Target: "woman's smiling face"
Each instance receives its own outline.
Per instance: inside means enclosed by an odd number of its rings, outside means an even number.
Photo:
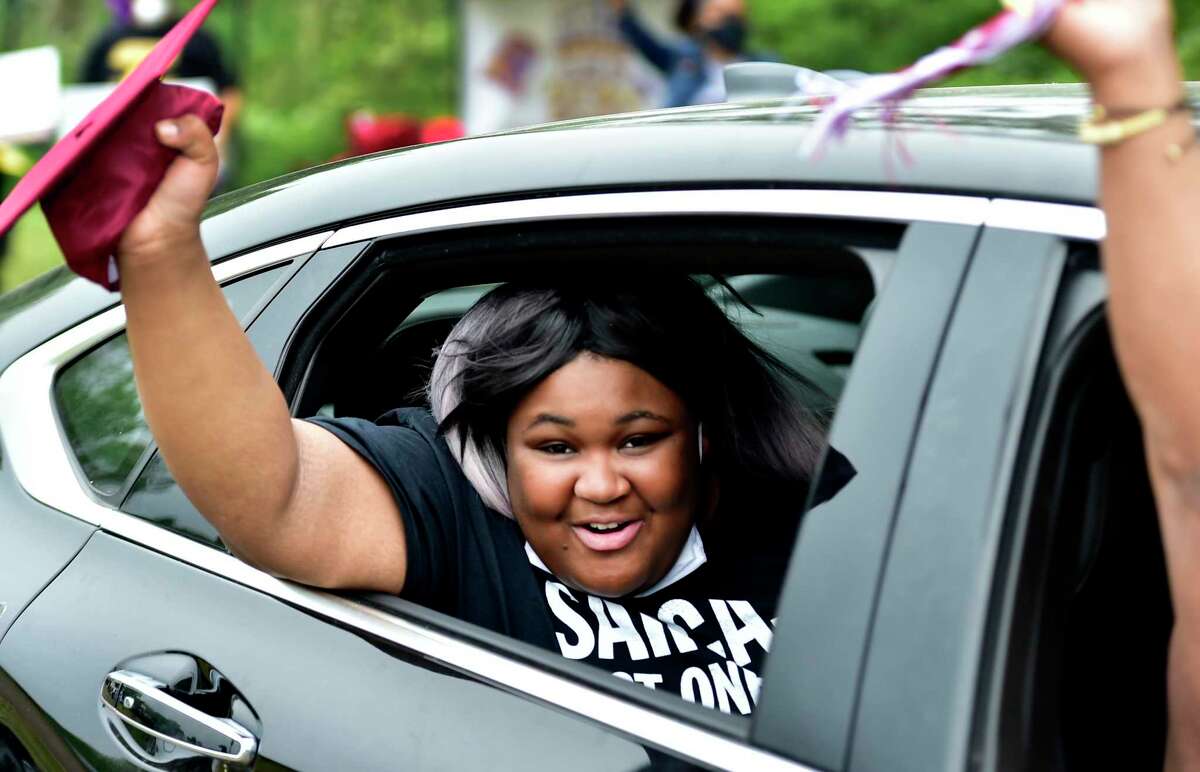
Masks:
[[[514,515],[530,545],[554,575],[583,590],[609,597],[631,594],[653,585],[670,570],[690,532],[701,496],[697,436],[694,422],[680,398],[650,374],[627,362],[583,353],[547,377],[516,406],[507,426],[508,489]]]

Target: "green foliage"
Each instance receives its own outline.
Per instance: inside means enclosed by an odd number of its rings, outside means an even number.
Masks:
[[[236,0],[218,6],[224,16],[213,20],[214,30],[228,40],[237,40],[237,25],[241,24],[243,46],[229,45],[245,84],[246,107],[242,122],[240,183],[245,184],[323,162],[344,151],[344,119],[357,108],[381,112],[401,112],[424,118],[456,112],[457,69],[456,17],[448,0],[329,2],[323,0]]]
[[[903,67],[925,53],[952,40],[1000,9],[997,0],[805,0],[750,0],[757,47],[777,53],[783,60],[816,69],[846,68],[873,72],[891,71]],[[989,66],[958,75],[952,85],[997,85],[1001,84],[1078,81],[1078,77],[1039,47],[1029,46],[1014,51]],[[1181,51],[1188,79],[1200,79],[1200,4],[1190,1],[1175,3]]]

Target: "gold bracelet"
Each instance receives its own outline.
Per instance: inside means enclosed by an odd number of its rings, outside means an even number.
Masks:
[[[1093,108],[1093,117],[1095,121],[1101,122],[1111,119],[1121,119],[1133,117],[1149,111],[1154,108],[1122,108],[1095,104]],[[1169,113],[1188,111],[1190,107],[1187,96],[1182,96],[1178,101],[1165,108]]]
[[[1123,110],[1107,108],[1102,105],[1095,105],[1091,114],[1079,124],[1079,139],[1085,143],[1106,146],[1114,145],[1165,124],[1169,117],[1175,113],[1190,110],[1186,98],[1169,107],[1140,110]],[[1165,149],[1167,160],[1177,163],[1195,142],[1194,131],[1185,143],[1170,143]],[[1108,120],[1115,115],[1129,116],[1118,120]]]
[[[1120,120],[1107,120],[1108,112],[1102,105],[1096,105],[1090,116],[1082,121],[1079,127],[1079,137],[1085,144],[1108,145],[1116,144],[1132,137],[1163,125],[1173,111],[1166,108],[1152,108]]]

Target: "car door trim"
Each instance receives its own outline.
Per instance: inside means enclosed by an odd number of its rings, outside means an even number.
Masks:
[[[273,577],[225,553],[99,503],[78,477],[56,417],[52,388],[59,368],[124,327],[125,310],[118,305],[61,334],[20,358],[0,375],[0,431],[17,480],[30,495],[42,503],[153,550],[424,655],[437,662],[615,729],[621,733],[706,765],[730,769],[772,769],[809,772],[812,768],[604,692],[354,601]],[[394,236],[501,223],[608,216],[705,215],[805,216],[978,225],[1009,222],[1019,213],[1036,220],[1038,230],[1066,223],[1055,233],[1072,238],[1096,237],[1095,216],[1088,207],[1066,207],[1074,214],[1065,217],[1062,206],[1022,202],[1001,203],[982,197],[892,192],[831,190],[728,189],[591,194],[481,204],[400,216],[303,238],[231,259],[213,267],[220,282],[296,258],[317,249]]]
[[[987,199],[980,197],[873,191],[793,189],[709,189],[582,194],[495,202],[415,213],[342,228],[329,240],[328,247],[367,240],[419,234],[454,227],[494,225],[535,221],[620,216],[718,215],[803,216],[898,221],[924,220],[969,225],[982,225]]]
[[[327,242],[327,248],[374,239],[413,235],[447,229],[528,222],[612,216],[729,215],[830,217],[903,222],[919,220],[936,223],[1009,227],[1082,239],[1100,240],[1104,234],[1104,214],[1094,207],[946,194],[851,190],[777,189],[758,188],[620,192],[572,195],[485,203],[409,214],[340,228]]]
[[[1102,241],[1106,235],[1106,218],[1101,210],[1093,207],[1004,199],[993,199],[984,224],[989,227],[1033,232],[1089,241]]]

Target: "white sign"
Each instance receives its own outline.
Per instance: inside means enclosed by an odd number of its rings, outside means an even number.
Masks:
[[[58,123],[60,111],[60,77],[61,67],[59,54],[55,48],[48,46],[0,54],[0,97],[3,101],[3,107],[0,111],[0,142],[19,143],[40,142],[50,139]]]
[[[488,132],[558,120],[640,110],[660,106],[664,93],[664,78],[623,41],[610,0],[462,0],[463,42],[462,109],[468,133]],[[632,4],[640,22],[653,33],[668,42],[679,34],[670,26],[678,0],[635,0]]]

